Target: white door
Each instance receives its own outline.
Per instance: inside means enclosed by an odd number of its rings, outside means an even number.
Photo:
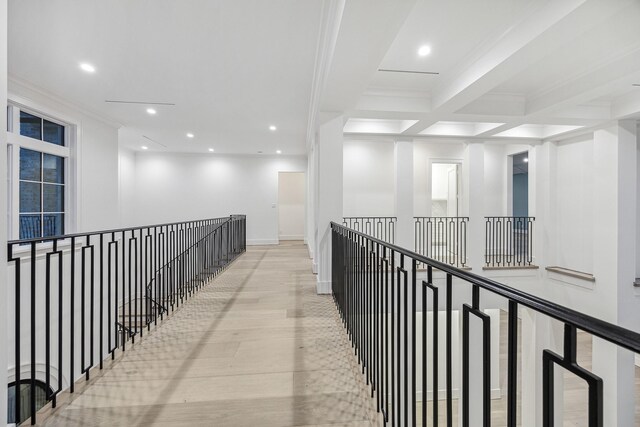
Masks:
[[[279,172],[278,191],[278,202],[279,240],[304,240],[305,209],[305,176],[303,172]]]
[[[458,217],[458,165],[454,165],[448,170],[447,183],[447,217]]]

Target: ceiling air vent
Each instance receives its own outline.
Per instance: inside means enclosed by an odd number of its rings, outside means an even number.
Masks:
[[[130,104],[135,104],[152,105],[173,106],[175,106],[175,103],[159,102],[134,101],[118,100],[105,100],[106,103]]]
[[[379,72],[401,73],[415,74],[434,75],[438,75],[441,73],[437,72],[427,71],[407,70],[389,69],[378,69]]]

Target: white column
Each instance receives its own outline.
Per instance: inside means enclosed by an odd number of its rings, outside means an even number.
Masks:
[[[398,220],[396,227],[395,244],[399,246],[410,250],[414,250],[414,226],[413,215],[414,211],[413,158],[413,141],[397,141],[394,145],[394,164],[395,194],[394,198],[395,208],[395,214]]]
[[[319,127],[317,146],[318,165],[317,176],[318,180],[317,195],[317,238],[316,242],[318,265],[317,290],[318,294],[326,294],[331,293],[331,232],[330,225],[331,221],[342,223],[343,210],[343,117],[339,116],[328,121]]]
[[[467,242],[468,265],[476,272],[481,272],[484,265],[485,239],[485,227],[484,168],[484,147],[483,143],[473,142],[467,144],[465,156],[466,173],[463,168],[463,181],[464,185],[463,192],[465,204],[465,208],[462,212],[467,214],[469,218]]]
[[[530,309],[519,307],[519,312],[521,323],[521,340],[522,350],[521,354],[522,378],[521,383],[522,427],[535,427],[543,425],[542,418],[542,355],[544,350],[548,349],[563,356],[563,327],[561,323]],[[559,366],[554,367],[555,425],[562,425],[563,391],[563,371]]]
[[[553,142],[546,142],[541,145],[533,146],[529,152],[529,215],[535,217],[534,230],[534,245],[533,252],[535,265],[541,266],[556,265],[556,225],[555,209],[557,197],[556,185],[557,179],[557,145]]]
[[[0,104],[3,112],[0,119],[0,176],[6,176],[6,151],[6,131],[7,127],[5,110],[7,102],[7,0],[0,0]],[[7,354],[6,350],[8,341],[7,336],[6,324],[3,320],[0,330],[0,348],[4,349],[0,353],[0,424],[5,424],[7,419]],[[6,251],[7,243],[6,229],[7,228],[5,211],[7,213],[6,194],[7,188],[6,183],[0,186],[0,212],[4,213],[0,217],[0,275],[2,283],[6,283],[7,273],[6,263],[7,255]],[[0,293],[0,313],[7,314],[7,303],[6,286],[2,286]]]
[[[594,131],[594,184],[594,274],[596,281],[594,292],[604,320],[635,330],[639,320],[637,296],[633,285],[636,269],[636,232],[637,140],[635,120],[619,122],[608,128]],[[604,381],[604,425],[634,425],[634,355],[598,338],[593,340],[593,371]]]
[[[307,157],[308,162],[307,171],[307,184],[306,207],[306,225],[305,236],[310,258],[312,259],[312,269],[314,273],[317,273],[317,266],[314,253],[315,251],[315,189],[316,185],[315,150],[315,141],[311,141]]]

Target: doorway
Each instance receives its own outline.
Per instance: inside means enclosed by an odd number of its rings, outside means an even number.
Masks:
[[[436,217],[459,217],[460,176],[460,163],[432,163],[432,185],[431,216]]]
[[[512,215],[515,217],[528,217],[528,152],[523,152],[513,156],[512,192]]]
[[[278,223],[279,227],[278,240],[298,240],[302,241],[304,239],[305,219],[305,176],[304,172],[279,172],[278,185]]]

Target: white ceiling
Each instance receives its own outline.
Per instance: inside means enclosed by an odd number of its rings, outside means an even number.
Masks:
[[[392,38],[383,59],[359,78],[368,82],[355,107],[347,107],[345,132],[349,134],[380,134],[383,128],[375,121],[394,120],[400,123],[416,122],[397,134],[417,137],[458,136],[478,139],[523,138],[531,140],[553,140],[567,138],[619,119],[640,119],[640,87],[632,85],[640,81],[640,3],[636,0],[520,0],[449,1],[417,0],[403,24]],[[438,72],[437,76],[382,72],[377,69],[391,69]],[[417,50],[423,43],[431,46],[431,55],[424,57],[417,56]],[[500,125],[483,127],[482,123],[495,123]]]
[[[9,71],[10,75],[135,130],[167,147],[149,144],[151,149],[206,152],[208,147],[214,147],[216,152],[251,153],[262,150],[266,153],[279,149],[288,154],[304,154],[310,93],[321,17],[322,1],[274,0],[243,0],[223,1],[201,0],[112,0],[100,2],[64,0],[10,0],[9,5]],[[118,100],[174,103],[176,106],[158,106],[156,117],[146,114],[147,105],[107,104],[104,100]],[[95,74],[89,75],[78,69],[79,62],[89,62],[97,68]],[[193,132],[197,138],[187,139],[186,132]],[[268,131],[271,124],[279,129],[275,132]]]
[[[344,114],[346,134],[390,134],[424,138],[459,137],[479,139],[522,138],[540,140],[567,138],[621,118],[640,118],[640,73],[640,3],[636,0],[397,0],[393,1],[353,0],[111,0],[107,2],[60,0],[9,0],[9,71],[12,76],[124,125],[131,131],[159,142],[151,149],[205,153],[210,146],[222,153],[282,152],[297,155],[306,152],[305,143],[323,118]],[[159,106],[157,116],[147,116],[144,105],[106,104],[105,100],[168,102],[176,106]],[[80,61],[92,62],[98,70],[90,76],[77,69]],[[435,75],[382,72],[378,69],[439,72]],[[431,45],[431,55],[419,58],[416,51],[423,44]],[[139,139],[127,138],[132,147],[140,145]],[[186,131],[197,135],[193,140],[186,139]],[[275,133],[267,129],[272,123],[279,128]]]
[[[496,38],[515,22],[531,4],[532,0],[453,1],[452,1],[418,0],[379,66],[380,69],[392,69],[446,73],[466,58],[473,55],[475,50],[480,48],[483,42]],[[377,71],[370,83],[370,88],[399,89],[412,89],[429,92],[439,82],[439,76],[381,72]],[[417,49],[423,45],[431,46],[431,54],[424,57],[416,56]]]

